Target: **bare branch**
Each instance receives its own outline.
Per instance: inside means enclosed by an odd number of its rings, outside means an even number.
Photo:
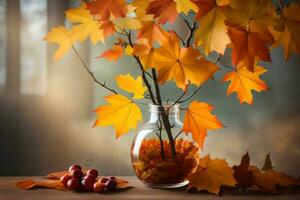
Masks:
[[[200,90],[201,86],[197,87],[197,88],[190,96],[185,99],[178,101],[178,103],[183,103],[189,100],[190,99]]]
[[[102,83],[98,80],[97,79],[92,71],[90,71],[87,65],[83,59],[80,55],[79,53],[73,45],[72,48],[75,53],[79,59],[82,64],[82,65],[92,78],[94,81],[95,82],[102,87],[106,89],[115,94],[118,94],[115,90],[110,88],[111,87],[106,86],[105,82]]]

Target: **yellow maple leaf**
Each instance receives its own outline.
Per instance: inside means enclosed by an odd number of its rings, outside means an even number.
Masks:
[[[179,14],[181,13],[185,13],[183,14],[188,15],[189,11],[191,10],[197,13],[198,9],[198,7],[190,0],[174,0],[176,3],[176,9]]]
[[[184,48],[180,47],[179,40],[177,36],[174,32],[170,32],[169,36],[167,41],[163,43],[161,47],[155,50],[153,57],[154,56],[155,67],[158,71],[158,81],[162,84],[169,80],[174,80],[177,86],[183,90],[185,90],[188,84],[192,83],[198,86],[210,79],[213,75],[219,68],[214,64],[201,58],[199,59],[200,55],[199,51],[192,47]]]
[[[254,90],[258,92],[263,91],[268,89],[268,87],[265,83],[265,82],[261,80],[259,76],[263,74],[267,71],[266,69],[260,66],[254,66],[254,72],[249,71],[246,66],[240,65],[239,65],[236,70],[228,73],[224,76],[223,81],[230,81],[227,92],[227,96],[235,92],[237,93],[237,96],[241,104],[245,102],[249,104],[253,104],[253,97],[251,92]]]
[[[275,42],[273,46],[274,47],[281,45],[283,45],[284,49],[284,52],[285,60],[288,60],[292,53],[294,52],[300,55],[300,37],[299,39],[300,31],[300,5],[296,3],[292,4],[288,7],[284,7],[283,12],[283,18],[282,22],[283,27],[284,27],[282,31],[277,31],[273,29],[271,29],[273,35],[275,39]]]
[[[138,76],[137,79],[135,79],[129,74],[125,75],[119,75],[116,79],[118,86],[119,87],[124,90],[130,93],[133,93],[134,95],[133,99],[140,99],[144,97],[144,94],[147,89],[147,88],[143,86],[143,81],[141,76]]]
[[[151,1],[145,0],[147,1],[143,0],[134,0],[132,3],[132,7],[133,5],[136,9],[135,8],[135,12],[137,19],[139,19],[141,21],[153,21],[154,16],[152,15],[146,14],[146,10],[150,2]]]
[[[220,122],[216,116],[211,113],[211,112],[214,108],[214,107],[204,102],[193,101],[189,106],[186,111],[184,119],[183,128],[182,130],[187,134],[190,133],[192,134],[194,140],[198,143],[201,148],[203,148],[204,141],[207,134],[207,130],[212,129],[210,130],[215,130],[223,127],[222,123]]]
[[[188,177],[189,182],[189,188],[197,188],[199,192],[201,190],[205,190],[211,193],[218,194],[221,186],[235,186],[236,182],[236,181],[233,175],[234,172],[232,168],[228,166],[227,162],[225,160],[215,159],[211,159],[209,155],[208,155],[201,159],[195,173]]]
[[[201,18],[200,23],[200,27],[196,30],[195,35],[195,42],[197,46],[198,46],[202,45],[205,53],[207,55],[213,51],[215,51],[223,55],[226,47],[230,42],[230,40],[226,32],[227,32],[227,27],[224,22],[226,18],[225,17],[220,8],[221,7],[216,4],[215,3],[215,7],[208,12],[205,16]]]
[[[137,123],[142,120],[142,114],[140,108],[134,103],[131,100],[124,96],[119,94],[115,94],[108,96],[104,97],[105,99],[109,104],[110,105],[104,105],[99,107],[94,111],[97,113],[98,117],[96,121],[94,126],[106,126],[113,125],[116,131],[116,136],[117,138],[127,133],[130,129],[134,129],[137,127]]]
[[[87,39],[87,37],[90,37],[91,41],[95,44],[100,41],[104,42],[104,38],[103,31],[104,30],[100,29],[101,25],[99,21],[95,19],[93,15],[91,15],[89,10],[87,9],[85,4],[82,4],[81,6],[77,8],[73,8],[66,11],[66,18],[77,25],[74,25],[70,31],[70,36],[73,40],[82,42],[83,41]]]
[[[69,51],[72,46],[72,42],[70,38],[69,37],[69,32],[66,28],[62,26],[57,26],[59,27],[52,28],[52,29],[44,38],[44,40],[50,43],[55,43],[59,45],[59,46],[54,55],[54,60],[57,60],[61,58]]]
[[[117,28],[122,30],[127,29],[133,29],[131,30],[140,29],[142,26],[142,24],[138,19],[130,17],[126,17],[124,18],[120,18],[113,20],[113,21]]]

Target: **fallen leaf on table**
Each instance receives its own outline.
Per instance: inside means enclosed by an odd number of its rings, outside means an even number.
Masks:
[[[17,186],[22,189],[27,189],[25,190],[40,188],[44,188],[60,190],[62,191],[67,190],[62,184],[60,181],[61,180],[48,180],[50,179],[45,180],[41,180],[35,181],[31,179],[27,179],[29,180],[25,180],[17,182]]]
[[[120,189],[124,189],[132,187],[127,180],[119,178],[116,178],[115,180],[117,183],[117,188]]]
[[[236,185],[236,181],[234,178],[233,174],[234,172],[232,168],[228,166],[227,162],[225,160],[215,159],[211,159],[209,155],[207,155],[207,156],[201,159],[195,173],[188,177],[189,183],[188,189],[192,188],[196,188],[198,191],[201,190],[206,190],[211,193],[218,194],[220,190],[221,186],[234,186]]]
[[[233,166],[234,174],[234,176],[238,184],[237,186],[242,189],[245,189],[253,186],[254,184],[254,176],[252,171],[250,171],[250,158],[248,152],[242,157],[240,165],[236,166]]]
[[[68,171],[61,171],[59,172],[53,172],[47,175],[46,174],[46,178],[54,180],[57,179],[61,179],[59,178],[65,175],[70,174],[70,172]]]
[[[264,190],[264,191],[274,193],[279,193],[281,192],[280,188],[286,188],[296,186],[300,187],[300,180],[292,176],[288,175],[284,173],[273,170],[271,159],[269,154],[267,154],[265,161],[265,163],[263,169],[265,168],[265,171],[262,171],[258,169],[259,168],[253,166],[251,170],[253,172],[255,184]]]

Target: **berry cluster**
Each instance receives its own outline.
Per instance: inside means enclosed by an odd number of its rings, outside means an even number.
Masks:
[[[100,193],[100,192],[109,191],[114,191],[117,187],[117,181],[116,183],[115,177],[105,178],[99,178],[98,180],[98,171],[94,169],[89,169],[85,175],[82,171],[82,170],[81,166],[77,165],[71,165],[69,169],[70,173],[65,175],[60,178],[61,182],[64,186],[70,190],[75,191],[83,191],[92,192],[92,191]]]

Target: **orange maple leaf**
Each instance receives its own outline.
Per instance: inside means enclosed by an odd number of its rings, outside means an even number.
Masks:
[[[162,84],[169,80],[174,80],[177,86],[183,90],[185,90],[188,84],[192,83],[198,86],[202,84],[212,77],[215,72],[219,69],[216,65],[208,61],[203,58],[199,58],[200,56],[200,52],[192,47],[184,48],[180,47],[179,40],[177,36],[174,32],[170,32],[169,36],[167,41],[163,43],[161,47],[157,49],[155,49],[154,56],[155,67],[158,71],[158,81]]]
[[[116,45],[115,44],[112,48],[102,53],[100,56],[96,57],[97,58],[106,58],[108,61],[112,61],[117,62],[117,61],[123,54],[123,50],[122,46]]]
[[[223,6],[228,5],[230,0],[190,0],[198,7],[198,11],[196,15],[196,19],[199,20],[206,15],[210,11],[217,6]]]
[[[97,15],[101,21],[107,21],[112,16],[116,18],[121,17],[125,17],[127,12],[127,8],[126,3],[124,0],[92,0],[92,1],[87,3],[87,8],[90,10],[92,15]]]
[[[276,41],[275,42],[273,46],[275,47],[281,45],[283,45],[284,49],[284,54],[285,60],[288,60],[292,54],[294,52],[299,55],[300,55],[300,36],[299,38],[300,32],[300,5],[295,3],[288,5],[288,7],[284,7],[282,17],[282,22],[283,30],[278,31],[271,29],[271,31]]]
[[[233,28],[233,27],[228,29],[228,34],[232,42],[233,47],[232,54],[232,61],[234,65],[236,65],[240,62],[242,61],[246,64],[248,69],[253,72],[254,72],[254,67],[256,59],[259,59],[265,61],[271,61],[269,50],[267,46],[268,41],[260,37],[260,34],[252,32],[249,32],[245,30],[238,28]]]
[[[205,190],[211,193],[218,194],[220,190],[221,186],[231,186],[231,187],[235,186],[236,182],[236,181],[233,176],[233,170],[230,168],[225,160],[217,159],[211,159],[209,155],[208,155],[201,159],[195,173],[188,177],[189,183],[190,181],[188,188],[195,188],[199,191],[200,190]]]
[[[188,133],[192,133],[193,138],[199,145],[202,149],[207,134],[207,130],[211,129],[214,130],[218,129],[223,127],[222,123],[218,120],[216,116],[211,114],[211,112],[214,108],[214,107],[204,102],[193,101],[189,106],[186,111],[184,119],[183,127],[182,131],[188,134]]]
[[[237,93],[237,96],[241,104],[245,102],[249,104],[253,104],[253,97],[251,92],[254,90],[258,92],[263,91],[268,89],[268,87],[265,83],[265,82],[261,80],[259,76],[263,74],[267,71],[265,68],[259,66],[255,66],[254,68],[254,72],[253,73],[248,70],[245,66],[241,65],[239,65],[237,69],[235,71],[229,72],[224,76],[223,81],[230,81],[227,92],[227,96],[235,92]]]
[[[148,40],[149,44],[151,44],[152,45],[154,41],[155,41],[161,44],[164,40],[165,41],[168,36],[168,33],[159,25],[152,21],[147,21],[149,22],[143,22],[142,28],[140,30],[138,34],[138,39],[142,39],[144,38]]]
[[[110,21],[105,21],[101,23],[100,27],[103,31],[103,35],[105,39],[106,38],[109,36],[114,34],[116,30],[115,31],[115,27],[114,24]]]
[[[148,14],[152,14],[155,16],[153,17],[158,19],[158,23],[164,24],[167,22],[171,23],[172,24],[174,23],[178,15],[176,8],[176,3],[172,0],[154,0],[150,2],[146,10],[147,15]]]

